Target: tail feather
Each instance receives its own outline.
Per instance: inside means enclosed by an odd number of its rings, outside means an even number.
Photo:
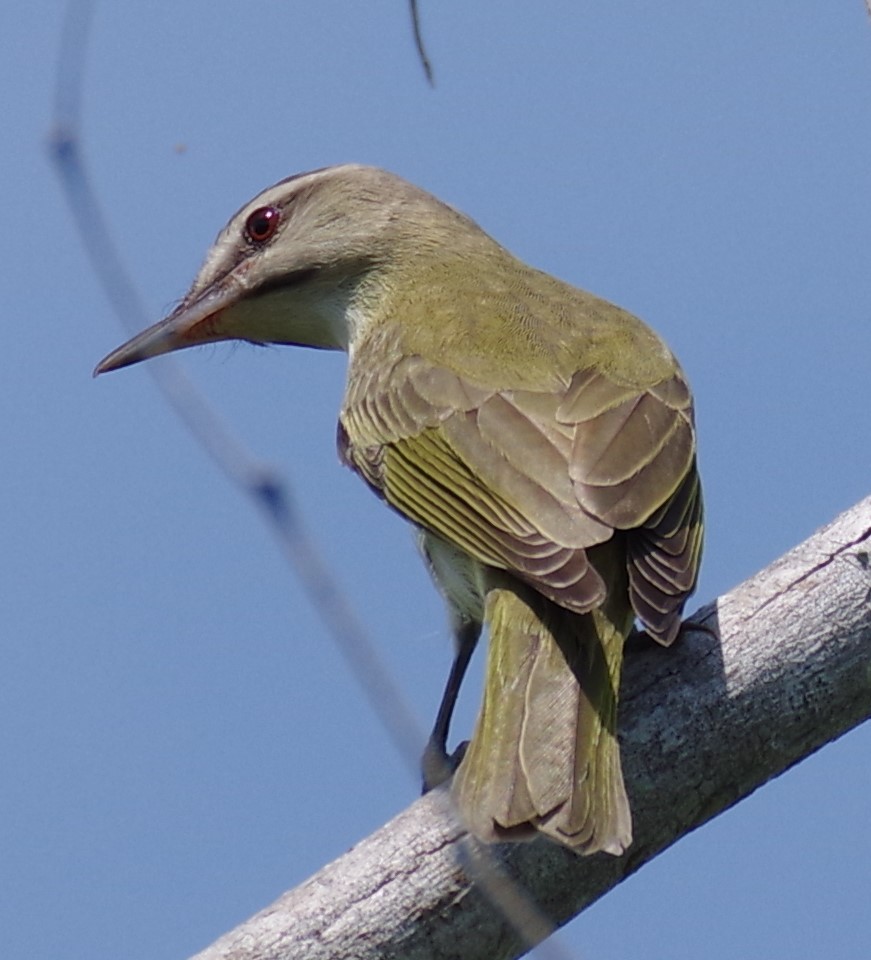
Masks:
[[[490,631],[486,689],[475,732],[453,782],[453,792],[468,828],[485,840],[524,839],[540,831],[584,854],[602,851],[620,855],[631,843],[631,817],[622,777],[616,730],[617,697],[623,642],[632,624],[632,612],[621,612],[616,623],[609,617],[607,605],[588,614],[570,613],[514,581],[488,591],[486,617]]]

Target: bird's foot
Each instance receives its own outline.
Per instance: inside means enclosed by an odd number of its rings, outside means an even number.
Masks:
[[[679,630],[679,635],[688,632],[698,631],[706,633],[711,637],[716,640],[720,639],[718,630],[711,626],[700,621],[688,618],[682,621]]]
[[[445,749],[445,744],[436,739],[431,737],[427,744],[421,760],[422,788],[422,794],[426,793],[450,779],[462,761],[468,746],[468,741],[462,742],[450,756]]]
[[[678,629],[677,638],[681,638],[686,633],[697,631],[706,633],[714,639],[719,641],[719,634],[717,629],[701,621],[688,618],[682,621]],[[645,630],[634,625],[625,642],[626,648],[638,650],[647,647],[654,642],[654,638]]]

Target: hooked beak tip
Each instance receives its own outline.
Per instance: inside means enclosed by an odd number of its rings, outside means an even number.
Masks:
[[[134,364],[143,359],[148,358],[145,356],[139,356],[132,353],[127,349],[127,343],[125,345],[113,351],[105,357],[97,364],[92,373],[92,377],[96,378],[101,375]]]
[[[115,368],[109,363],[109,355],[97,364],[93,370],[92,377],[95,378]]]

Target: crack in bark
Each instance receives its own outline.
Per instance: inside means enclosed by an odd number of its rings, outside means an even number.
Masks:
[[[772,596],[766,599],[754,612],[754,616],[760,611],[773,602],[783,597],[796,587],[820,571],[826,568],[843,554],[848,551],[871,538],[871,528],[866,528],[861,535],[850,541],[841,545],[825,559],[811,567],[800,576],[775,592]]]

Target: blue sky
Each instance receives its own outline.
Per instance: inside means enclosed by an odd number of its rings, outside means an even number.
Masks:
[[[130,265],[150,318],[157,319],[184,293],[218,228],[254,192],[293,172],[351,159],[388,167],[462,208],[521,258],[643,315],[676,350],[695,387],[709,530],[698,604],[739,583],[869,492],[868,370],[871,363],[871,26],[861,0],[673,3],[422,2],[422,21],[438,85],[428,88],[415,57],[407,11],[397,2],[191,2],[102,4],[97,7],[85,82],[84,148],[120,252]],[[11,960],[186,957],[333,859],[415,799],[418,783],[380,726],[258,515],[218,473],[161,399],[142,367],[92,381],[94,363],[126,336],[97,287],[45,152],[63,4],[17,4],[0,35],[4,144],[0,156],[3,323],[0,602],[4,664],[0,676],[0,927]],[[866,725],[828,747],[659,857],[568,927],[562,941],[586,960],[625,958],[867,958],[871,952],[870,732]],[[333,429],[343,383],[344,357],[314,352],[221,346],[186,353],[179,362],[254,454],[284,472],[331,568],[425,728],[434,713],[450,654],[444,615],[415,553],[409,530],[336,462]],[[473,676],[460,721],[470,725],[478,697]]]

